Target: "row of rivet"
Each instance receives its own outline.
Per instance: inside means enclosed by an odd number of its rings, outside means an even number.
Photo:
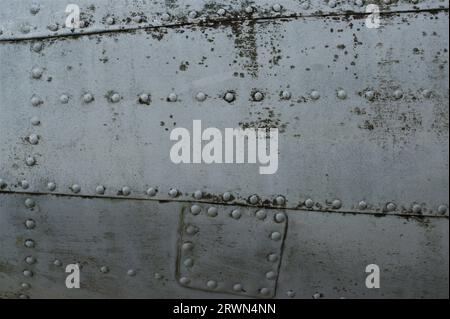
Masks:
[[[258,8],[255,6],[251,5],[244,8],[245,14],[255,14],[260,10],[264,13],[268,13],[268,10],[263,8]],[[216,11],[216,15],[219,17],[224,17],[228,14],[233,14],[239,13],[225,8],[221,8]],[[112,14],[108,14],[103,18],[104,24],[112,26],[116,24],[116,19]],[[157,16],[163,22],[168,22],[172,20],[173,16],[168,13],[158,13]],[[284,11],[283,5],[276,3],[271,6],[270,10],[276,14],[278,14]],[[131,21],[138,24],[145,22],[147,22],[147,18],[138,14],[132,17]],[[25,34],[28,34],[33,28],[29,23],[23,23],[20,28],[20,31]],[[47,29],[53,32],[57,32],[61,27],[59,23],[51,23],[47,25]],[[323,2],[330,8],[335,8],[339,6],[340,2],[336,0],[328,0]],[[198,11],[192,10],[186,15],[191,19],[196,19],[201,17],[201,15]],[[30,13],[34,15],[38,14],[40,10],[40,6],[37,4],[33,4],[30,8]],[[349,3],[353,3],[356,7],[361,7],[365,4],[365,0],[354,0]],[[307,10],[311,8],[310,1],[305,1],[301,3],[301,7],[303,10]],[[86,28],[88,25],[86,21],[80,20],[80,28]],[[387,5],[392,3],[392,0],[383,0],[383,4]],[[409,0],[413,4],[417,4],[420,0]],[[4,31],[0,27],[0,37]],[[202,17],[206,19],[210,17]]]

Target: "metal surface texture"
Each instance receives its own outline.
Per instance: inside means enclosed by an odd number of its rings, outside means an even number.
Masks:
[[[119,297],[150,298],[448,298],[448,163],[449,157],[448,0],[400,1],[231,1],[115,1],[76,1],[81,10],[81,29],[66,28],[66,5],[76,2],[49,0],[31,2],[7,0],[0,8],[0,298],[115,298]],[[170,130],[179,127],[192,129],[193,121],[201,119],[203,128],[275,128],[279,129],[278,170],[274,175],[261,175],[255,164],[175,164],[170,161]],[[82,289],[66,289],[64,266],[73,262],[82,265]],[[383,275],[383,289],[366,289],[364,266],[374,263],[380,265]],[[382,24],[378,29],[366,28],[366,5],[379,4]],[[27,265],[27,256],[32,256],[36,262]]]

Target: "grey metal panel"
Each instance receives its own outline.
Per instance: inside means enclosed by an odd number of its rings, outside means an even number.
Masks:
[[[396,0],[388,1],[370,0],[366,1],[362,0],[282,0],[276,1],[266,0],[244,1],[228,0],[217,2],[213,1],[183,0],[172,1],[160,0],[150,2],[143,0],[98,0],[94,1],[82,0],[75,1],[81,10],[81,18],[84,23],[82,29],[71,30],[65,26],[67,14],[65,12],[66,6],[75,2],[68,0],[43,0],[36,2],[9,0],[3,0],[0,15],[0,40],[19,39],[89,33],[103,31],[114,31],[166,25],[193,23],[212,20],[220,20],[258,18],[271,18],[293,16],[317,16],[335,14],[365,13],[367,4],[378,4],[382,12],[414,11],[444,9],[448,9],[448,1],[436,0]],[[112,22],[108,21],[109,16],[113,18]]]
[[[180,194],[175,200],[190,200],[194,191],[201,190],[205,201],[221,201],[221,193],[232,192],[235,203],[247,203],[250,196],[257,193],[260,205],[272,206],[276,196],[283,195],[289,208],[370,212],[386,211],[386,203],[395,202],[394,213],[412,213],[413,204],[422,206],[421,214],[438,215],[448,211],[448,18],[448,12],[433,13],[406,13],[385,18],[385,27],[378,30],[364,28],[364,21],[329,18],[308,18],[174,28],[45,40],[41,52],[32,51],[33,41],[0,44],[1,157],[0,176],[7,184],[3,191],[24,191],[19,182],[24,179],[30,184],[26,191],[45,193],[49,182],[56,183],[55,193],[73,194],[70,188],[76,183],[81,189],[78,195],[95,196],[98,184],[106,187],[105,197],[122,196],[121,187],[131,187],[129,198],[149,198],[145,191],[151,186],[159,189],[156,199],[171,199],[168,195],[169,188],[176,188]],[[193,119],[202,119],[204,127],[276,127],[280,129],[279,171],[274,175],[260,175],[257,167],[246,164],[177,165],[170,162],[170,130],[175,127],[191,128]],[[229,90],[237,91],[236,101],[227,104],[221,97]],[[151,105],[139,104],[138,95],[144,92],[151,94]],[[262,102],[252,101],[251,94],[255,89],[264,93]],[[113,104],[108,97],[112,91],[119,93],[122,100]],[[95,97],[91,103],[84,103],[81,96],[88,91]],[[195,101],[195,96],[201,90],[208,96],[204,102]],[[278,96],[283,89],[292,93],[289,101]],[[38,145],[30,144],[27,138],[32,134],[38,135]],[[172,91],[178,95],[177,102],[168,102],[167,97]],[[37,164],[27,167],[25,159],[34,156]],[[346,90],[347,99],[338,99],[337,91]],[[43,72],[39,80],[32,77],[36,68]],[[29,120],[40,117],[40,125],[34,127]],[[316,204],[312,208],[304,204],[308,197]],[[321,97],[316,101],[310,96],[314,89]],[[66,94],[70,100],[64,105],[59,99]],[[358,206],[361,201],[367,202],[368,208],[363,210]],[[374,94],[373,101],[364,96],[368,90]]]
[[[116,199],[92,199],[68,196],[15,194],[0,193],[0,297],[61,298],[89,297],[180,298],[223,297],[232,298],[236,295],[189,288],[178,284],[176,270],[181,210],[190,206],[182,203]],[[336,213],[286,211],[289,230],[286,234],[277,284],[276,298],[310,298],[315,295],[327,298],[401,297],[410,298],[448,298],[448,219],[436,218],[410,219],[393,216],[348,215]],[[213,278],[233,265],[238,273],[246,257],[245,247],[254,246],[253,254],[266,253],[268,245],[263,239],[255,246],[254,241],[261,237],[257,232],[249,232],[246,240],[237,242],[234,258],[211,268],[199,268],[205,277]],[[69,263],[81,263],[81,289],[66,289],[64,267]],[[365,266],[375,262],[381,267],[381,289],[370,289],[365,288]],[[219,212],[216,227],[232,228],[236,220],[221,214],[237,207],[217,205]],[[193,245],[208,246],[203,240],[218,242],[232,240],[201,227],[200,232],[207,231],[206,237],[198,237]],[[197,262],[209,262],[210,251],[200,249],[194,257]],[[254,272],[266,270],[266,263],[254,264]],[[35,220],[35,227],[29,230],[24,224],[27,219]],[[23,247],[26,239],[34,240],[35,248]],[[28,265],[24,260],[29,255],[37,259],[34,264]],[[29,209],[25,204],[27,198],[35,200],[35,206]],[[34,276],[24,277],[23,270],[31,270]],[[268,216],[273,216],[278,210],[267,209]],[[247,273],[242,279],[251,281],[252,275]],[[21,288],[21,283],[29,283],[30,289]],[[208,216],[199,216],[201,225]],[[243,219],[239,222],[246,224],[253,221]],[[261,222],[270,225],[271,219]],[[55,264],[58,259],[62,265]]]

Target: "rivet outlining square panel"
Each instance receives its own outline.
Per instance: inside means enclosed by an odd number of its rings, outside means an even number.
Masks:
[[[270,298],[275,295],[279,269],[286,229],[287,217],[284,213],[271,210],[249,209],[242,207],[235,207],[203,205],[194,204],[188,207],[183,208],[179,230],[180,234],[178,249],[177,268],[177,279],[182,286],[209,291],[236,294],[251,297]]]

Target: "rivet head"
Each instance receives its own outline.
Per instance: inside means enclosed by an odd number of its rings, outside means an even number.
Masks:
[[[35,221],[31,219],[29,219],[25,221],[25,225],[27,229],[34,229],[36,225]]]
[[[113,93],[110,98],[111,102],[116,103],[120,101],[121,97],[118,93]]]
[[[130,195],[131,191],[130,187],[126,186],[124,186],[123,188],[122,186],[121,192],[123,196],[127,196]]]
[[[25,34],[29,33],[31,30],[31,26],[28,24],[22,24],[20,28],[20,31]]]
[[[296,294],[295,291],[291,290],[290,290],[286,292],[286,295],[290,298],[294,298]]]
[[[33,96],[30,101],[32,102],[30,103],[34,106],[40,106],[38,105],[42,104],[42,100],[38,97],[37,96]]]
[[[140,23],[142,21],[142,17],[138,15],[135,16],[131,19],[136,23]]]
[[[343,99],[342,100],[347,98],[347,94],[345,90],[341,89],[337,91],[337,95],[339,99]]]
[[[274,271],[270,271],[266,273],[266,278],[270,280],[274,280],[276,277],[276,273]]]
[[[55,259],[53,263],[53,265],[57,267],[61,267],[62,266],[62,262],[60,260],[56,259]]]
[[[186,226],[186,233],[190,235],[193,235],[197,233],[198,231],[198,230],[195,226],[191,225],[187,225],[189,226]]]
[[[33,240],[29,239],[27,239],[26,241],[25,239],[24,245],[25,247],[30,248],[34,248],[35,246],[35,242]]]
[[[329,0],[328,5],[330,5],[328,6],[332,8],[336,7],[337,4],[335,0]]]
[[[412,212],[416,214],[418,214],[422,212],[422,208],[421,205],[417,204],[414,204],[412,207]]]
[[[114,18],[110,16],[108,16],[105,20],[105,22],[109,25],[113,25],[115,22]]]
[[[149,188],[149,190],[148,188],[146,192],[147,194],[147,195],[152,197],[156,195],[157,191],[155,188]]]
[[[23,273],[24,276],[27,277],[31,277],[33,276],[33,272],[30,270],[24,270]]]
[[[196,100],[201,102],[206,100],[206,94],[202,92],[198,92],[196,95]]]
[[[286,216],[285,213],[278,213],[276,214],[275,214],[274,218],[275,222],[280,223],[284,222],[286,220]]]
[[[426,98],[430,98],[432,96],[432,92],[430,90],[426,89],[422,91],[422,95]]]
[[[277,205],[284,205],[285,203],[285,198],[282,196],[277,196],[275,200]]]
[[[281,239],[281,234],[278,232],[272,232],[270,236],[271,239],[275,241],[277,241]]]
[[[311,199],[306,199],[304,203],[307,208],[312,208],[314,205],[314,201]]]
[[[263,220],[265,219],[267,215],[265,211],[266,210],[260,209],[262,210],[258,210],[255,214],[255,215],[259,220]]]
[[[30,13],[34,15],[38,13],[40,11],[40,7],[39,4],[35,3],[33,3],[30,8]]]
[[[364,95],[367,100],[372,101],[374,100],[375,95],[373,91],[369,90],[365,92]]]
[[[102,185],[98,185],[96,188],[96,193],[99,195],[103,195],[105,192],[105,187]]]
[[[282,8],[283,7],[279,4],[275,4],[272,6],[272,10],[276,12],[280,12]]]
[[[222,8],[220,8],[217,12],[218,15],[223,16],[226,14],[226,10]]]
[[[269,254],[267,257],[267,260],[270,262],[274,262],[278,261],[278,255],[274,253],[271,253],[273,254]]]
[[[36,164],[36,161],[34,157],[32,156],[30,156],[26,158],[25,161],[26,165],[28,166],[32,166]]]
[[[169,94],[167,98],[168,101],[172,102],[176,102],[178,98],[177,95],[178,94],[176,94],[172,92],[172,93]]]
[[[448,212],[448,207],[445,205],[440,205],[438,208],[438,210],[439,214],[444,215]]]
[[[232,196],[230,192],[227,192],[223,193],[222,197],[223,201],[227,202],[231,200]]]
[[[201,211],[201,207],[197,205],[193,205],[192,207],[191,205],[190,212],[194,215],[198,215]]]
[[[139,102],[142,103],[149,103],[150,101],[150,95],[145,93],[143,93],[139,95]]]
[[[340,209],[342,206],[342,202],[340,200],[336,199],[337,200],[333,200],[331,206],[332,204],[332,208],[335,209]]]
[[[40,123],[40,119],[37,117],[33,117],[30,119],[30,123],[34,126],[38,126]]]
[[[236,209],[231,212],[231,216],[232,218],[236,219],[236,220],[241,218],[241,213],[239,209]]]
[[[358,208],[361,210],[363,210],[367,209],[368,205],[365,201],[360,201],[358,204]]]
[[[81,190],[81,186],[77,184],[73,184],[70,188],[71,189],[73,193],[79,193]]]
[[[207,280],[206,286],[210,289],[216,289],[217,287],[217,282],[213,280],[209,280],[208,282]]]
[[[59,99],[62,104],[67,104],[69,101],[69,96],[66,94],[62,94]]]
[[[189,18],[193,19],[197,17],[197,12],[195,11],[190,11],[188,15],[189,17]]]
[[[312,297],[314,299],[318,299],[322,298],[322,294],[320,293],[314,293]]]
[[[250,195],[249,202],[249,203],[254,205],[258,203],[259,199],[257,195],[252,195],[251,197]]]
[[[234,101],[235,100],[235,96],[234,93],[230,92],[227,92],[224,96],[224,100],[230,103]]]
[[[320,95],[318,91],[314,90],[312,92],[311,90],[310,97],[314,100],[318,100],[320,97]]]
[[[59,27],[57,23],[52,23],[48,25],[47,28],[51,31],[56,32],[59,28]]]
[[[399,89],[397,90],[395,90],[393,96],[396,100],[397,98],[397,100],[402,98],[403,96],[403,91]]]
[[[34,52],[40,52],[42,50],[43,46],[44,45],[40,42],[37,42],[33,43],[32,47],[31,47]]]
[[[245,12],[249,14],[253,13],[254,12],[254,8],[252,6],[248,6],[245,8]]]
[[[259,101],[263,100],[264,97],[263,93],[259,92],[255,92],[253,95],[253,100],[255,101]]]
[[[0,178],[0,189],[2,189],[6,187],[7,185],[5,181],[4,180]]]
[[[207,215],[211,217],[216,217],[218,213],[218,209],[215,207],[210,207],[207,212]]]
[[[183,285],[188,285],[190,283],[190,279],[186,277],[182,277],[179,279],[179,283]]]
[[[93,101],[94,99],[93,95],[91,93],[87,93],[83,95],[83,100],[85,103],[89,103]]]
[[[233,290],[236,292],[240,292],[244,289],[243,288],[242,284],[241,284],[237,283],[239,284],[234,284],[233,286]]]
[[[182,247],[183,251],[189,251],[193,249],[194,245],[190,242],[187,242],[183,243]]]
[[[32,208],[35,207],[35,201],[33,199],[29,198],[25,199],[25,203],[24,201],[26,207],[28,208]]]
[[[36,258],[32,256],[28,256],[25,258],[25,262],[30,265],[35,264],[36,262]]]
[[[291,93],[288,91],[283,91],[281,94],[281,98],[285,100],[289,100],[291,97]]]
[[[270,289],[268,288],[264,288],[266,287],[260,289],[260,293],[261,295],[265,295],[265,296],[269,294],[270,293]]]
[[[136,271],[134,269],[130,269],[127,271],[127,275],[131,277],[134,277],[136,275]]]
[[[22,289],[30,289],[31,287],[29,283],[21,283],[21,285],[20,285]]]
[[[109,272],[109,268],[106,266],[101,266],[100,268],[100,272],[104,273],[108,273]]]
[[[188,267],[192,267],[194,263],[192,258],[188,258],[183,261],[184,266]]]
[[[168,193],[170,197],[173,197],[171,198],[177,197],[179,193],[177,189],[175,188],[171,188]]]
[[[31,134],[28,138],[29,143],[33,145],[34,145],[38,144],[39,140],[39,138],[37,134]]]
[[[19,297],[21,299],[29,299],[29,296],[24,294],[20,294]]]
[[[155,273],[154,276],[155,279],[159,279],[158,280],[163,278],[163,276],[159,273]]]
[[[386,209],[388,212],[392,212],[396,210],[396,205],[393,203],[389,203],[386,205]]]
[[[170,16],[169,14],[165,13],[161,15],[161,20],[164,21],[169,21],[171,17]]]
[[[24,189],[28,189],[29,187],[29,182],[25,180],[23,180],[20,182],[20,186]]]
[[[194,192],[193,197],[198,200],[202,199],[203,195],[203,192],[199,190],[198,190]]]

